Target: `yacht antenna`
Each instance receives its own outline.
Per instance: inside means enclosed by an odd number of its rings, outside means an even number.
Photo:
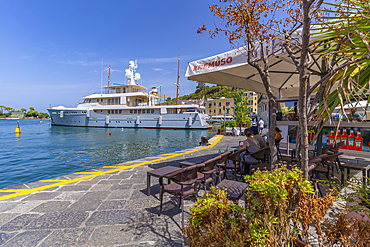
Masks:
[[[178,97],[179,83],[179,78],[180,78],[179,74],[180,60],[180,56],[179,54],[178,61],[178,68],[177,83],[175,85],[177,86],[176,99],[176,106],[178,103]]]

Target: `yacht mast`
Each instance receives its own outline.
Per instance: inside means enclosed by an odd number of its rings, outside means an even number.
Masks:
[[[110,81],[110,66],[109,64],[109,68],[108,81],[108,86],[109,88]],[[108,95],[109,93],[109,89],[108,90]]]
[[[178,97],[179,83],[179,78],[180,78],[179,74],[180,60],[180,56],[179,54],[178,61],[178,71],[177,80],[177,84],[174,84],[177,86],[176,99],[176,106],[178,103]]]
[[[102,91],[103,83],[102,85],[103,81],[103,77],[102,79],[103,75],[103,60],[102,58],[101,71],[101,93],[102,95]]]

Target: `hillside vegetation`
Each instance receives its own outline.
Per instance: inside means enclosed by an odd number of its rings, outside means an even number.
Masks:
[[[188,95],[179,96],[179,100],[185,100],[196,99],[201,100],[204,95],[205,100],[209,98],[218,98],[222,97],[229,98],[233,98],[240,89],[238,89],[226,86],[218,86],[220,85],[212,86],[208,86],[201,82],[198,82],[195,92]],[[175,103],[176,99],[177,98],[171,98],[173,99],[168,98],[166,103],[171,104]]]

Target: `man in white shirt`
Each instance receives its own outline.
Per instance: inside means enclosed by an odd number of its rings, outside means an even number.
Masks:
[[[263,122],[262,118],[260,118],[259,125],[259,134],[262,135],[262,133],[264,126],[264,120]]]

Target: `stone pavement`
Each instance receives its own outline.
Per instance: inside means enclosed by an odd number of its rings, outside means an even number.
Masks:
[[[34,192],[28,189],[40,186],[40,182],[31,183],[12,187],[0,192],[0,196],[8,195],[13,191],[29,191],[33,192],[2,200],[0,200],[0,246],[139,246],[182,246],[186,243],[181,230],[181,211],[178,206],[179,199],[165,194],[162,214],[159,218],[159,187],[157,178],[152,178],[151,195],[146,196],[146,172],[153,169],[167,165],[177,166],[178,161],[199,157],[205,158],[216,155],[219,150],[224,151],[237,148],[239,139],[244,141],[245,137],[223,137],[214,147],[184,154],[149,164],[90,177],[82,180],[57,186],[50,186]],[[190,213],[189,209],[195,201],[194,197],[185,198],[185,218],[189,217]],[[76,179],[79,174],[70,174],[50,181],[63,181]],[[123,163],[122,165],[129,165],[133,163]],[[84,172],[80,174],[87,174],[90,172]]]
[[[178,206],[179,199],[165,194],[162,214],[159,218],[159,188],[158,179],[153,177],[151,181],[151,196],[146,196],[146,172],[167,165],[178,166],[179,161],[200,157],[206,159],[215,155],[219,152],[236,149],[240,140],[244,141],[245,137],[235,137],[225,136],[216,145],[209,148],[197,151],[192,150],[181,152],[177,155],[170,155],[166,158],[159,161],[155,161],[157,157],[149,157],[134,161],[117,165],[118,170],[109,171],[109,167],[94,169],[90,172],[84,172],[72,174],[53,179],[30,183],[0,190],[0,246],[134,246],[182,246],[186,245],[184,236],[181,230],[181,211]],[[195,203],[194,197],[187,197],[184,204],[185,218],[190,216],[189,208]],[[342,207],[336,205],[330,212],[330,217],[334,217],[335,213]],[[4,196],[14,195],[14,190],[23,195],[4,199]],[[130,167],[137,162],[147,164],[125,169],[121,167]],[[315,246],[315,234],[312,233],[313,240],[311,244]],[[36,191],[32,190],[36,188],[43,188]],[[202,188],[198,195],[202,196]],[[42,187],[46,182],[47,186]],[[60,183],[55,181],[65,181]]]

